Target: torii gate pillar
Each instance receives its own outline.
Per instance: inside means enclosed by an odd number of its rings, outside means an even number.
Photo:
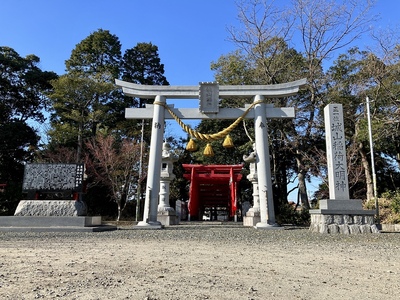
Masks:
[[[260,209],[260,222],[256,224],[256,228],[267,228],[271,226],[276,227],[273,198],[270,162],[270,158],[268,138],[268,134],[265,103],[259,100],[264,100],[264,96],[256,95],[253,102],[259,102],[254,106],[255,113],[255,133],[256,161],[259,193]]]
[[[164,122],[165,108],[161,105],[155,105],[153,113],[151,141],[151,145],[149,154],[148,173],[147,177],[146,194],[144,212],[144,220],[140,222],[136,225],[140,227],[162,228],[161,222],[157,221],[158,208],[157,206],[159,197],[162,154],[162,149],[164,129]],[[166,98],[157,94],[155,102],[166,104]]]

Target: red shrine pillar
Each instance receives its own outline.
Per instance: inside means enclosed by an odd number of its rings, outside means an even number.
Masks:
[[[229,185],[230,187],[230,203],[231,201],[230,209],[230,217],[231,217],[235,216],[236,212],[237,201],[236,200],[236,195],[237,183],[234,179],[234,172],[232,167],[231,166],[230,171]]]
[[[189,201],[188,206],[189,216],[189,220],[198,218],[199,210],[199,187],[195,169],[196,168],[192,167],[191,172],[190,186],[189,193]]]

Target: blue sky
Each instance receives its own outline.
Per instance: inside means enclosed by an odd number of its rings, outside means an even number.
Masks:
[[[235,45],[228,41],[227,27],[238,26],[236,0],[79,0],[0,0],[0,46],[10,46],[21,55],[36,54],[41,60],[41,69],[63,74],[65,69],[64,63],[78,43],[100,28],[108,30],[119,38],[124,50],[133,47],[139,42],[151,42],[158,46],[161,61],[165,66],[165,74],[171,85],[196,85],[201,81],[214,81],[213,73],[210,69],[210,63],[217,60],[221,55],[229,53],[235,49]],[[398,13],[400,9],[400,0],[378,0],[374,12],[382,15],[381,26],[398,23]],[[275,0],[275,4],[287,5],[290,0]]]
[[[108,30],[119,38],[124,51],[135,46],[139,42],[150,42],[158,46],[161,61],[165,66],[165,75],[171,85],[196,85],[202,81],[214,81],[214,75],[210,68],[211,62],[217,61],[220,56],[233,51],[237,48],[229,39],[228,27],[239,27],[236,0],[73,0],[0,0],[0,46],[8,46],[14,49],[23,57],[29,54],[36,54],[41,60],[40,68],[62,75],[65,70],[65,60],[69,59],[71,52],[77,44],[99,28]],[[383,18],[378,26],[398,24],[398,13],[400,9],[400,0],[377,0],[375,12]],[[274,4],[284,7],[290,4],[290,0],[275,0]],[[367,40],[359,41],[362,47],[366,46]]]
[[[234,49],[233,45],[226,41],[227,35],[226,27],[236,22],[236,7],[231,0],[218,1],[212,0],[191,1],[179,0],[155,0],[151,1],[135,0],[117,0],[113,1],[95,0],[72,0],[66,1],[46,0],[0,0],[1,13],[0,24],[0,44],[12,47],[22,56],[29,54],[34,54],[40,57],[42,69],[54,71],[59,74],[64,73],[65,67],[64,63],[78,43],[90,34],[100,28],[108,30],[119,38],[124,50],[135,46],[139,42],[151,42],[159,47],[159,55],[165,66],[165,74],[171,85],[197,85],[199,81],[213,81],[213,75],[210,69],[210,62]]]
[[[0,46],[10,46],[23,57],[29,54],[36,54],[41,60],[40,68],[63,75],[66,61],[77,44],[99,28],[108,30],[119,38],[124,51],[135,46],[139,42],[150,42],[158,46],[161,61],[165,66],[165,75],[171,85],[196,85],[202,81],[214,81],[214,75],[210,68],[210,64],[221,56],[235,50],[235,45],[230,42],[227,27],[238,26],[236,0],[77,0],[0,0]],[[384,28],[389,25],[399,24],[400,0],[377,0],[373,13],[381,15],[381,20],[376,26]],[[166,130],[167,136],[174,132],[176,128],[171,123]],[[275,0],[275,4],[287,5],[290,0]],[[368,45],[368,40],[359,41],[361,49]]]

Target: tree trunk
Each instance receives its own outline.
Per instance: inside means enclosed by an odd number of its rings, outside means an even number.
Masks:
[[[76,162],[79,163],[81,162],[82,149],[83,143],[83,137],[82,139],[83,131],[83,125],[81,120],[79,123],[78,134],[78,138],[77,153]]]
[[[300,158],[298,156],[296,159],[298,170],[298,190],[299,188],[298,195],[298,200],[299,198],[303,209],[310,209],[310,207],[308,199],[306,184],[305,176],[305,172]]]
[[[124,190],[122,194],[120,197],[116,202],[118,207],[118,211],[117,220],[115,221],[120,221],[121,216],[126,206],[127,202],[127,194]],[[127,186],[129,185],[124,185]]]
[[[366,180],[367,194],[366,192],[367,201],[372,199],[374,198],[373,187],[373,181],[371,176],[370,167],[365,150],[362,143],[360,143],[359,146],[359,152],[361,156],[362,166],[363,166]]]
[[[118,210],[117,218],[116,221],[119,222],[120,220],[121,214],[122,210],[121,212],[121,206],[119,202],[117,202]]]
[[[274,201],[274,205],[275,213],[279,215],[280,208],[288,202],[287,183],[287,178],[286,174],[287,166],[285,162],[279,153],[279,147],[271,147],[272,165],[273,185]]]
[[[299,196],[301,204],[304,209],[308,209],[310,208],[309,205],[307,191],[305,179],[305,177],[302,171],[298,173],[298,180]]]

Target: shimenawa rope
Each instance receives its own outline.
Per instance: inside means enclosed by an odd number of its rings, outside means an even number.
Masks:
[[[238,118],[229,126],[217,133],[211,134],[204,134],[192,129],[187,125],[183,123],[181,119],[176,115],[169,106],[162,102],[156,101],[152,104],[163,106],[171,115],[177,122],[185,132],[187,132],[190,136],[195,138],[199,140],[213,141],[221,139],[228,135],[245,117],[248,113],[254,106],[263,102],[265,102],[261,100],[252,103],[240,117]]]

